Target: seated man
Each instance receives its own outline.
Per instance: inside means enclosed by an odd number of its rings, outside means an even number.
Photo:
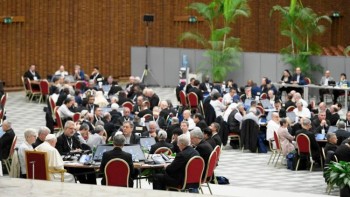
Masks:
[[[350,147],[349,143],[344,143],[339,146],[335,152],[336,157],[337,155],[338,161],[341,161],[350,162]]]
[[[68,108],[71,108],[74,103],[75,102],[73,97],[67,97],[64,101],[63,105],[61,105],[58,109],[58,111],[62,120],[63,125],[67,120],[72,120],[74,113]]]
[[[102,82],[103,77],[102,76],[99,72],[99,69],[96,65],[93,69],[93,70],[90,76],[90,80],[91,80],[95,83],[93,84],[97,84],[97,82]]]
[[[130,109],[128,107],[124,107],[123,110],[123,116],[119,117],[119,119],[117,119],[117,127],[122,127],[124,122],[127,121],[133,121],[133,117],[130,114]]]
[[[160,130],[158,133],[158,142],[156,144],[152,145],[150,150],[149,153],[150,154],[154,154],[157,149],[162,147],[166,147],[172,150],[173,152],[173,145],[170,143],[166,142],[167,137],[167,133],[163,130]]]
[[[337,105],[333,105],[330,107],[330,111],[329,109],[330,113],[329,117],[328,119],[326,114],[326,119],[330,121],[330,125],[333,126],[335,126],[340,118],[340,115],[338,113],[339,109]]]
[[[205,167],[203,173],[202,178],[204,178],[207,167],[207,166],[209,159],[210,156],[213,150],[213,148],[204,138],[203,132],[198,128],[195,128],[195,129],[191,131],[191,143],[195,148],[203,159],[204,159],[205,165]]]
[[[330,81],[334,81],[333,77],[330,76],[330,71],[328,70],[326,70],[324,76],[322,76],[320,83],[320,85],[324,86],[328,86],[329,85],[328,82]],[[319,89],[320,99],[321,102],[323,102],[324,98],[324,94],[329,94],[330,92],[330,90],[328,89]]]
[[[110,151],[103,153],[102,159],[100,167],[102,173],[106,172],[105,171],[106,165],[110,160],[117,158],[123,159],[128,164],[130,172],[129,177],[129,187],[133,188],[133,178],[136,178],[137,174],[137,172],[133,165],[132,156],[131,154],[123,151],[122,149],[124,145],[126,140],[124,136],[120,134],[117,135],[113,137],[113,141],[114,149]],[[101,182],[102,185],[106,185],[106,176],[104,173]]]
[[[153,110],[153,107],[158,106],[160,100],[158,95],[155,93],[154,93],[153,89],[145,89],[144,94],[147,98],[148,97],[150,104],[150,110]]]
[[[340,120],[337,124],[337,126],[338,130],[334,132],[336,135],[338,139],[338,143],[337,144],[339,145],[346,139],[350,137],[350,132],[346,130],[345,123],[344,121]]]
[[[188,122],[188,129],[191,130],[196,126],[194,121],[191,117],[191,113],[190,110],[184,110],[183,113],[183,120]]]
[[[56,170],[63,170],[64,168],[64,163],[61,156],[58,151],[55,147],[57,142],[57,140],[54,134],[48,134],[45,139],[45,142],[44,142],[37,147],[36,146],[35,150],[45,152],[47,152],[48,160],[48,165],[49,169]],[[52,181],[61,181],[61,174],[59,173],[50,173],[51,182]],[[67,182],[75,182],[73,175],[68,173],[64,173],[64,181]]]
[[[320,161],[320,158],[319,147],[316,140],[314,133],[310,131],[312,126],[311,127],[311,123],[310,119],[306,118],[302,118],[301,120],[301,124],[302,128],[301,130],[296,131],[295,136],[298,136],[299,134],[303,134],[307,135],[310,141],[310,146],[312,154],[313,161],[314,160],[318,162]]]
[[[65,71],[65,69],[64,65],[62,65],[59,67],[59,71],[58,69],[54,74],[54,75],[59,76],[60,76],[64,77],[68,75],[68,73],[69,72]]]
[[[314,133],[327,133],[329,128],[330,124],[329,120],[326,120],[326,112],[324,111],[319,111],[318,116],[317,118],[313,119],[312,124],[312,129]]]
[[[158,126],[157,128],[159,131],[160,127],[162,129],[166,129],[167,125],[165,119],[161,116],[160,115],[160,108],[157,106],[154,107],[152,112],[153,116],[151,119],[152,120],[156,122]]]
[[[95,127],[95,133],[93,134],[92,135],[89,131],[89,126],[86,124],[82,124],[79,129],[79,131],[81,135],[80,142],[89,146],[92,151],[94,147],[96,147],[101,144],[105,144],[105,140],[104,139],[99,133],[100,132],[104,131],[104,130],[103,126],[99,125]]]
[[[2,129],[5,133],[1,136],[0,141],[0,161],[2,161],[2,159],[7,159],[9,156],[10,151],[15,134],[12,128],[12,123],[7,120],[5,120],[2,125]]]
[[[202,114],[198,113],[195,114],[193,119],[196,125],[196,127],[198,127],[203,131],[205,128],[209,127],[208,126],[203,117]]]
[[[244,115],[245,117],[246,113],[246,110],[245,112],[244,105],[241,103],[239,103],[236,108],[237,109],[231,110],[233,111],[229,114],[227,122],[229,127],[229,132],[241,133],[240,132],[240,126]]]
[[[218,133],[220,129],[220,125],[218,123],[214,122],[209,126],[209,127],[211,131],[212,135],[212,138],[215,142],[216,146],[220,146],[221,148],[222,144],[222,141]]]
[[[65,155],[70,153],[71,152],[80,152],[82,148],[81,149],[81,144],[79,141],[75,136],[74,138],[75,129],[75,125],[73,121],[67,121],[64,127],[64,129],[63,134],[58,137],[57,139],[57,143],[55,143],[56,147],[56,148],[61,155]]]
[[[212,137],[212,133],[210,128],[209,127],[203,130],[203,139],[209,143],[213,149],[216,147],[216,143]]]
[[[45,141],[46,136],[50,133],[50,129],[46,127],[40,127],[38,131],[38,137],[37,137],[35,142],[32,144],[33,148],[35,148]]]
[[[125,143],[126,144],[139,144],[139,140],[140,140],[138,136],[137,136],[133,133],[134,125],[131,121],[125,121],[123,124],[123,135],[124,135],[126,140]]]
[[[302,102],[298,101],[296,104],[297,107],[292,111],[295,113],[296,117],[306,118],[310,119],[311,117],[311,113],[309,109],[305,107],[304,107]]]
[[[165,190],[167,185],[168,186],[177,187],[183,183],[185,175],[185,170],[187,163],[191,158],[195,156],[199,156],[199,153],[190,146],[190,139],[185,135],[183,134],[179,136],[177,140],[177,144],[181,152],[178,153],[175,158],[173,162],[165,168],[165,174],[157,174],[154,176],[153,189],[161,190]]]
[[[41,78],[39,74],[35,69],[36,69],[36,66],[34,65],[30,65],[29,70],[25,72],[23,76],[24,78],[28,78],[31,81],[39,81]],[[33,90],[40,90],[39,84],[31,84]]]
[[[266,135],[266,140],[269,141],[274,141],[274,132],[278,130],[280,126],[279,119],[279,114],[277,112],[273,112],[271,118],[270,122],[269,120],[267,124]]]
[[[157,123],[154,121],[150,121],[149,123],[149,127],[148,131],[146,131],[142,133],[142,137],[151,137],[156,138],[157,136],[157,134],[159,130],[157,128],[159,127]]]
[[[325,153],[326,153],[327,155],[328,151],[332,151],[335,152],[337,148],[337,138],[336,134],[332,133],[328,133],[327,136],[327,142],[324,148]]]
[[[33,129],[26,129],[24,133],[25,141],[19,146],[18,151],[18,156],[20,167],[20,178],[26,178],[26,164],[25,151],[33,150],[33,146],[32,145],[36,139],[36,131]]]

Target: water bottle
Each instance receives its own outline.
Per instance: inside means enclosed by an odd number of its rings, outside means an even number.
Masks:
[[[96,152],[96,148],[97,149],[95,145],[94,144],[92,151],[92,155],[94,156]]]
[[[325,135],[325,131],[324,126],[321,131],[322,135]]]

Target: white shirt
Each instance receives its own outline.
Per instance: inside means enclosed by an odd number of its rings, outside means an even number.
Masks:
[[[189,125],[188,129],[190,130],[195,129],[193,128],[197,125],[193,122],[195,121],[191,118],[186,119],[188,120],[184,120],[186,121],[190,124]]]
[[[266,133],[266,140],[274,139],[274,131],[278,132],[276,131],[279,129],[280,125],[280,124],[275,122],[274,120],[269,120],[271,121],[268,121]]]
[[[297,117],[302,117],[311,118],[311,113],[309,109],[308,108],[304,108],[303,106],[302,111],[299,111],[298,108],[296,108],[292,111],[296,114]]]
[[[19,146],[18,151],[18,155],[21,169],[21,173],[24,174],[26,174],[26,166],[25,151],[29,150],[33,150],[33,148],[31,144],[30,144],[26,141],[25,141]]]
[[[224,111],[226,107],[218,100],[211,100],[210,103],[214,109],[216,114],[216,117],[221,116],[222,116],[223,112],[223,109]]]
[[[55,72],[55,75],[61,75],[63,77],[68,75],[68,72],[66,71],[60,72],[62,71],[58,70]]]
[[[228,104],[232,103],[232,99],[233,99],[231,95],[229,94],[231,93],[226,93],[223,97],[223,104],[226,105],[230,105]]]
[[[74,113],[70,111],[66,105],[64,104],[62,105],[58,108],[58,110],[62,119],[71,118],[73,117]]]

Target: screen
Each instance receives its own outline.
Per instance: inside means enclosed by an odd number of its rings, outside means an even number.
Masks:
[[[273,109],[274,108],[270,102],[269,100],[265,99],[264,100],[260,100],[261,103],[264,109]]]
[[[296,114],[293,112],[288,112],[286,113],[287,117],[292,121],[290,122],[295,122],[296,118]]]
[[[93,158],[94,161],[101,161],[102,159],[103,153],[107,151],[113,150],[114,148],[114,146],[112,145],[98,145],[96,149],[96,151]]]
[[[335,126],[330,126],[328,130],[328,133],[333,133],[339,129]]]
[[[156,142],[154,138],[152,137],[148,137],[150,138],[140,138],[140,145],[143,147],[148,148],[146,149],[150,150],[151,146],[155,144]]]
[[[142,161],[146,160],[146,159],[140,145],[138,144],[136,145],[124,146],[122,149],[122,150],[131,154],[132,156],[132,160],[135,161]]]
[[[93,156],[89,155],[82,155],[79,160],[79,163],[89,163],[91,161],[91,157]]]

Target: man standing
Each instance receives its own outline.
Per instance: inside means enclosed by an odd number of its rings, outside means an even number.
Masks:
[[[54,134],[48,134],[45,139],[45,142],[44,142],[37,147],[36,146],[35,150],[45,152],[47,152],[48,160],[48,165],[49,169],[56,170],[63,170],[64,168],[64,163],[61,156],[58,151],[55,147],[57,142],[57,140]],[[61,179],[61,174],[59,173],[50,173],[51,182],[52,181],[60,181]],[[75,182],[73,175],[68,173],[64,173],[64,181],[67,182]]]
[[[118,158],[123,160],[128,164],[130,172],[128,180],[129,180],[128,183],[129,187],[133,188],[133,178],[136,178],[137,174],[136,170],[134,170],[132,158],[132,154],[123,151],[122,149],[124,145],[126,140],[124,136],[120,134],[117,135],[113,137],[113,141],[114,149],[110,151],[103,153],[102,159],[100,167],[102,173],[106,172],[105,171],[106,165],[109,161],[113,159]],[[101,182],[102,185],[106,185],[106,176],[104,173]]]
[[[15,134],[12,128],[12,123],[7,120],[5,120],[2,125],[2,128],[5,133],[4,133],[0,139],[0,161],[2,161],[2,159],[7,159],[9,156],[10,151]]]
[[[154,176],[153,189],[161,190],[165,190],[167,185],[168,186],[177,187],[177,186],[182,184],[184,180],[186,166],[188,162],[191,158],[195,156],[199,156],[199,153],[190,146],[190,139],[185,135],[183,134],[178,137],[177,142],[178,148],[179,146],[180,151],[176,156],[173,162],[165,168],[165,174],[157,174]]]

